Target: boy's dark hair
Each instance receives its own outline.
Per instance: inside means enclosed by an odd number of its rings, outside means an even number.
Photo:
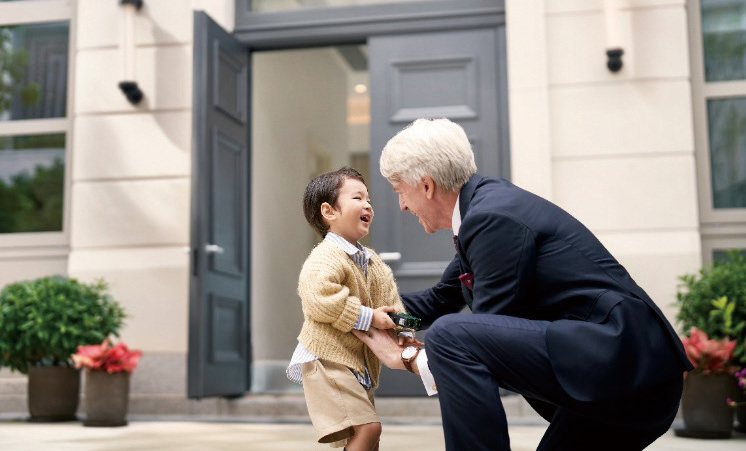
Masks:
[[[335,208],[340,189],[346,179],[353,179],[358,180],[365,184],[363,176],[355,169],[346,166],[337,170],[324,173],[311,180],[306,187],[303,196],[303,207],[304,215],[307,221],[323,239],[330,228],[325,222],[320,209],[322,204],[326,202]]]

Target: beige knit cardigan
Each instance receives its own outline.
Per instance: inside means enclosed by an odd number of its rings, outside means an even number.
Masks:
[[[304,263],[299,276],[298,293],[302,302],[304,321],[298,340],[317,357],[342,364],[360,373],[367,367],[374,387],[378,386],[381,363],[369,348],[351,333],[363,305],[374,309],[383,306],[394,306],[397,312],[405,312],[404,307],[400,299],[392,271],[374,252],[368,249],[371,254],[366,277],[360,268],[343,249],[331,241],[323,240],[313,249]]]

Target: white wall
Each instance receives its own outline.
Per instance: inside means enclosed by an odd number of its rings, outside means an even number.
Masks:
[[[329,170],[348,164],[346,117],[346,76],[336,52],[331,49],[309,49],[253,54],[252,182],[252,231],[251,328],[253,355],[253,390],[271,390],[273,385],[286,383],[284,371],[295,347],[302,320],[300,301],[297,295],[297,281],[301,266],[313,244],[319,240],[305,221],[302,210],[302,193],[314,170],[311,152],[323,152],[329,155]]]
[[[188,318],[188,259],[182,248],[189,243],[191,166],[192,49],[193,9],[204,9],[223,26],[232,27],[234,1],[230,0],[163,0],[146,2],[135,18],[135,77],[146,97],[136,106],[129,104],[117,86],[123,78],[123,55],[120,46],[120,20],[123,12],[118,2],[103,2],[99,0],[78,0],[75,28],[74,102],[70,109],[74,122],[72,137],[72,193],[69,274],[84,279],[103,277],[111,283],[113,296],[122,303],[130,316],[121,336],[132,347],[143,349],[146,357],[159,353],[183,353],[187,351]]]
[[[508,0],[507,5],[508,59],[513,181],[561,205],[591,228],[672,320],[678,275],[696,271],[701,262],[698,217],[685,0],[639,0],[619,1],[620,9],[615,15],[624,52],[622,71],[613,74],[606,67],[606,30],[602,2],[594,0],[555,1],[547,0]]]

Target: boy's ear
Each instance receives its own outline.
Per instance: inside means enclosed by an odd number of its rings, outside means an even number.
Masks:
[[[335,219],[336,215],[333,208],[332,207],[329,203],[325,202],[321,205],[320,209],[322,216],[323,217],[328,220],[332,220]]]

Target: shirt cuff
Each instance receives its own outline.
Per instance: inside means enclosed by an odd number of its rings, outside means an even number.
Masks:
[[[359,315],[357,320],[353,328],[357,330],[368,331],[371,325],[373,316],[373,309],[365,306],[361,306]]]
[[[428,361],[425,349],[423,349],[418,355],[416,359],[417,368],[418,368],[420,376],[428,396],[432,396],[438,393],[435,381],[433,376],[429,369],[428,365]]]
[[[406,330],[407,331],[402,331],[398,332],[398,336],[402,336],[410,338],[414,338],[414,336],[413,332]]]

